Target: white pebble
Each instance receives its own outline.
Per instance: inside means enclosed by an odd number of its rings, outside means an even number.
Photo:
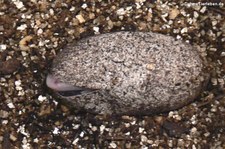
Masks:
[[[28,19],[31,19],[32,18],[32,14],[31,14],[24,16]]]
[[[27,28],[27,25],[25,24],[23,24],[19,26],[18,25],[17,30],[19,30],[21,31]]]
[[[125,135],[130,136],[130,132],[126,132],[128,133],[125,133]]]
[[[38,138],[35,138],[33,141],[36,143],[38,143],[39,142]]]
[[[189,24],[193,24],[194,20],[196,23],[196,21],[195,17],[194,19],[190,18],[188,18],[187,21]]]
[[[191,130],[191,133],[194,134],[197,132],[197,128],[195,127],[194,126]]]
[[[186,16],[186,12],[183,10],[181,10],[180,13],[184,16]]]
[[[74,11],[75,9],[75,7],[73,5],[70,9],[70,11]]]
[[[97,33],[99,33],[99,27],[93,27],[93,30]]]
[[[22,51],[21,53],[23,57],[25,57],[29,54],[25,51]]]
[[[4,120],[3,119],[2,124],[8,124],[8,120]]]
[[[83,9],[87,8],[87,4],[86,3],[81,6]]]
[[[51,16],[52,15],[53,16],[54,15],[54,11],[55,10],[51,9],[49,11]]]
[[[135,3],[136,5],[136,9],[140,9],[141,7],[140,3]]]
[[[31,135],[29,133],[25,131],[25,125],[20,125],[17,131],[18,132],[19,132],[24,135],[28,137]]]
[[[48,100],[47,99],[45,96],[39,95],[38,100],[41,102]]]
[[[146,1],[147,0],[135,0],[135,2],[140,3],[142,3]]]
[[[17,8],[20,9],[24,7],[23,2],[22,2],[18,0],[15,0],[13,1]]]
[[[225,56],[225,52],[221,52],[221,56]]]
[[[100,133],[102,134],[105,128],[104,124],[103,126],[102,124],[100,127]]]
[[[186,33],[187,33],[188,30],[186,26],[185,29],[184,27],[181,31],[181,34]]]
[[[15,107],[13,103],[8,103],[7,105],[10,109],[14,109]]]
[[[22,85],[21,84],[21,80],[17,80],[16,82],[15,80],[15,85],[18,86]]]
[[[213,52],[216,52],[218,50],[215,48],[210,48],[209,50]]]
[[[79,138],[76,138],[72,143],[73,145],[77,145],[77,143],[79,140]]]
[[[53,100],[53,102],[57,107],[58,103],[56,100]]]
[[[139,128],[139,133],[142,133],[144,130],[144,128]]]
[[[193,143],[192,148],[193,149],[197,149],[195,145]]]
[[[38,29],[37,32],[38,36],[39,35],[43,33],[43,30],[42,29]]]
[[[83,131],[80,133],[80,137],[83,137],[84,136],[84,132]]]
[[[91,129],[93,130],[91,131],[95,131],[93,132],[97,131],[97,127],[95,126],[94,125]]]
[[[171,21],[170,19],[168,22],[169,25],[172,25],[173,23],[172,19]]]
[[[194,125],[197,124],[196,115],[193,115],[190,120],[192,121],[190,122]]]
[[[142,135],[141,136],[141,142],[147,142],[148,138],[146,136]]]
[[[136,123],[135,119],[134,121],[131,122],[131,125],[137,124]]]
[[[25,93],[22,89],[22,87],[18,88],[20,89],[16,89],[19,90],[18,95],[19,96],[24,96],[25,94]]]
[[[8,47],[7,46],[3,44],[1,45],[0,46],[0,51],[4,50]]]
[[[57,127],[53,130],[53,134],[59,134],[59,129]]]
[[[199,11],[202,13],[204,13],[206,11],[206,7],[205,6]]]
[[[169,14],[167,13],[163,14],[162,13],[161,18],[164,20],[162,21],[168,22],[166,18]]]
[[[168,115],[169,118],[173,117],[174,113],[173,111],[170,111]]]
[[[194,12],[194,17],[197,18],[198,18],[199,14],[195,11]]]
[[[213,22],[212,20],[212,24],[214,27],[217,23],[217,21],[215,19]]]
[[[78,124],[74,125],[73,123],[73,129],[77,129],[81,126]]]
[[[211,134],[208,132],[207,132],[203,134],[205,135],[203,136],[207,137]]]
[[[45,45],[44,41],[39,41],[38,46],[44,46]]]
[[[110,144],[111,149],[112,148],[116,148],[117,147],[116,143],[112,142]]]
[[[125,12],[124,8],[121,8],[117,10],[117,15],[124,15],[125,13]]]
[[[128,11],[132,10],[132,6],[128,6],[127,8],[126,6],[126,11]]]
[[[31,149],[30,143],[28,141],[26,137],[23,137],[22,144],[22,149]]]

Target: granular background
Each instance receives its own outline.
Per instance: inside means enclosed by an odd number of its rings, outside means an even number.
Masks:
[[[225,148],[225,96],[224,87],[225,55],[225,2],[219,0],[212,3],[206,3],[199,5],[182,1],[176,1],[133,0],[128,1],[122,0],[92,0],[88,1],[56,0],[32,0],[28,2],[20,0],[0,0],[0,100],[0,144],[1,148],[63,148],[218,148]],[[53,97],[45,85],[45,78],[52,61],[57,53],[68,43],[81,38],[96,34],[121,30],[130,30],[151,31],[170,35],[178,39],[182,39],[201,49],[202,53],[207,59],[213,71],[211,78],[206,89],[195,102],[179,110],[151,116],[135,117],[129,116],[113,117],[99,116],[82,113],[76,114],[60,103]]]

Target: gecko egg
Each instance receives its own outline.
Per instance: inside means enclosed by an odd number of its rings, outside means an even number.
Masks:
[[[189,44],[182,41],[177,40],[170,36],[149,32],[140,32],[120,31],[122,32],[107,33],[85,38],[70,44],[63,49],[56,57],[53,62],[52,67],[46,80],[46,83],[49,88],[52,88],[59,97],[77,110],[84,110],[88,112],[99,114],[108,114],[119,115],[123,114],[134,115],[148,115],[156,113],[169,111],[183,107],[198,97],[208,79],[209,74],[205,70],[205,64],[203,59],[195,48]]]

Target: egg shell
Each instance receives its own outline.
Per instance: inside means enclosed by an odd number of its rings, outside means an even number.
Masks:
[[[183,107],[194,100],[199,95],[208,79],[209,74],[205,70],[205,65],[203,60],[196,48],[189,44],[174,38],[170,36],[157,33],[147,32],[141,32],[122,31],[118,32],[108,33],[88,37],[67,45],[57,56],[54,60],[52,66],[50,73],[54,77],[61,82],[85,89],[93,91],[78,94],[74,96],[63,96],[58,94],[60,98],[78,111],[83,110],[93,113],[100,114],[120,115],[124,114],[133,115],[150,115],[156,113],[165,112]]]

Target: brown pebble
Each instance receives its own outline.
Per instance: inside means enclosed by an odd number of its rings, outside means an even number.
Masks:
[[[20,68],[20,61],[16,59],[9,59],[9,60],[2,62],[0,62],[0,74],[7,75],[7,74],[11,74],[16,71]]]
[[[62,105],[61,106],[61,110],[65,113],[69,111],[69,110],[66,106]]]
[[[169,14],[169,18],[173,20],[174,19],[177,17],[180,12],[179,11],[177,8],[175,8],[171,10]]]
[[[222,70],[225,71],[225,63],[223,63],[222,66]]]
[[[31,41],[33,37],[30,35],[27,36],[20,40],[19,45],[21,50],[26,51],[30,49],[28,45],[27,44]]]
[[[161,125],[163,122],[164,121],[162,116],[156,116],[154,119],[156,122],[157,123]]]
[[[0,25],[0,31],[4,31],[4,26],[2,25]]]
[[[168,121],[165,121],[162,126],[163,128],[170,137],[180,137],[182,134],[187,133],[188,129],[183,126],[181,126],[177,123]]]
[[[5,131],[3,135],[3,141],[1,146],[0,147],[4,149],[9,148],[11,148],[10,137],[10,135],[8,131]]]
[[[40,109],[40,112],[37,114],[40,116],[45,116],[50,114],[51,112],[51,108],[48,104],[48,106],[44,105],[42,105]]]
[[[0,118],[7,118],[9,116],[9,112],[8,111],[0,110]]]
[[[0,55],[0,62],[3,61],[5,61],[7,56],[7,52],[8,54],[7,50],[5,50],[1,52]]]

